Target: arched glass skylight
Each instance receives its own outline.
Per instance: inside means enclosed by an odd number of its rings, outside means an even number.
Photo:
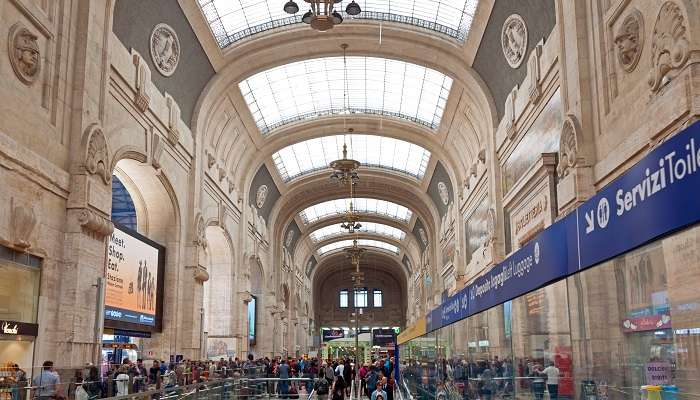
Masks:
[[[357,160],[364,166],[384,168],[405,173],[418,179],[423,179],[431,154],[428,150],[414,144],[393,138],[370,135],[354,134],[350,136],[339,135],[329,136],[308,140],[288,146],[273,154],[273,159],[282,179],[286,182],[298,177],[320,170],[328,168],[331,161],[342,158],[342,148],[345,137],[348,147],[348,157]]]
[[[400,241],[405,238],[405,232],[402,230],[385,224],[370,222],[360,222],[362,226],[359,232],[366,233],[371,233],[386,237]],[[340,224],[333,224],[313,231],[309,236],[315,242],[319,242],[330,238],[349,234],[346,230],[340,227]]]
[[[364,239],[358,239],[358,246],[363,247],[374,247],[389,251],[398,254],[399,250],[397,246],[381,241]],[[318,253],[322,255],[332,251],[353,246],[353,240],[342,240],[340,241],[334,242],[319,248]]]
[[[469,32],[479,0],[356,0],[364,12],[354,18],[395,22],[417,26],[443,34],[463,42]],[[216,40],[222,49],[241,39],[269,30],[292,24],[301,23],[301,16],[308,10],[308,5],[302,0],[297,0],[301,11],[295,15],[286,14],[283,10],[284,1],[280,0],[197,0]],[[343,12],[350,0],[344,0],[334,8],[342,13],[346,23],[350,23],[350,17]]]
[[[389,217],[404,222],[408,222],[412,216],[412,212],[405,207],[398,204],[381,200],[365,198],[356,198],[353,202],[353,206],[356,212],[371,214],[376,214]],[[338,199],[316,204],[303,210],[299,215],[306,224],[328,217],[344,213],[348,210],[348,206],[350,199]]]
[[[326,115],[344,115],[356,113],[383,115],[405,119],[433,129],[439,126],[452,83],[452,79],[440,72],[418,65],[402,61],[371,57],[351,56],[347,58],[347,78],[348,86],[347,99],[344,98],[343,82],[344,76],[343,57],[330,57],[304,60],[276,67],[256,74],[239,83],[239,87],[257,125],[264,135],[275,128],[292,122],[311,119]]]

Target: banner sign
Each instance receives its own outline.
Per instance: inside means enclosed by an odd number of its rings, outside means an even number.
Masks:
[[[162,283],[164,248],[157,244],[121,226],[116,226],[110,238],[108,245],[108,262],[105,276],[106,280],[105,303],[104,315],[105,319],[152,327],[156,326],[162,289]]]
[[[341,329],[323,329],[323,342],[346,337],[345,336],[344,331]]]
[[[622,321],[623,332],[627,333],[657,330],[662,329],[669,329],[672,327],[670,314],[663,314],[659,315],[655,315],[632,318],[629,318]]]
[[[373,346],[388,347],[393,347],[396,342],[396,332],[392,329],[372,329],[372,340]]]
[[[0,320],[0,335],[23,336],[31,336],[36,337],[38,334],[38,326],[37,324],[14,321]]]
[[[490,308],[631,250],[660,236],[700,221],[700,134],[700,121],[658,146],[633,167],[579,207],[576,211],[551,225],[502,262],[456,294],[445,299],[440,306],[426,315],[427,333]],[[635,320],[624,320],[626,332],[640,330],[644,323]],[[667,327],[670,323],[661,316],[650,323],[658,329]]]
[[[646,364],[646,377],[647,385],[667,385],[671,383],[672,373],[672,365],[667,362],[651,362]]]
[[[700,122],[695,124],[661,144],[629,170],[611,183],[577,209],[580,258],[579,269],[587,268],[639,246],[659,236],[696,222],[700,220]]]

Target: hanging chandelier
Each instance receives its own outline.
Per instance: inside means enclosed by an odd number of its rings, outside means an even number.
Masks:
[[[360,166],[360,162],[348,158],[347,153],[347,147],[344,136],[344,142],[342,152],[343,157],[340,159],[332,161],[329,166],[333,170],[330,176],[330,180],[343,186],[349,184],[352,186],[356,184],[359,180],[359,176],[357,170]],[[343,81],[343,111],[347,111],[347,94],[348,90],[347,73],[346,52],[348,45],[344,42],[341,46],[343,53],[343,66],[344,70]],[[348,133],[352,139],[353,128],[348,129]]]
[[[353,246],[345,249],[347,255],[355,269],[351,276],[355,286],[359,287],[362,283],[364,275],[359,268],[361,256],[366,252],[366,249],[358,246],[358,242],[356,238],[353,241]]]
[[[341,3],[341,0],[303,0],[310,5],[310,10],[305,13],[302,17],[302,22],[308,24],[314,29],[318,31],[326,31],[343,22],[343,18],[341,14],[334,9],[335,4]],[[347,6],[345,10],[346,14],[352,16],[359,15],[362,11],[359,5],[353,0]],[[298,4],[293,0],[289,0],[284,6],[284,11],[289,14],[295,14],[300,11]]]

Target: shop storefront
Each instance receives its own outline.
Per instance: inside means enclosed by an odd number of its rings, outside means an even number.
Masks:
[[[436,398],[570,398],[625,399],[638,398],[652,385],[661,387],[665,394],[677,390],[680,395],[696,396],[700,370],[700,231],[700,123],[670,139],[572,213],[549,226],[500,263],[426,316],[426,334],[416,338],[399,338],[402,374],[410,391],[429,390]]]
[[[38,332],[37,318],[39,299],[41,268],[41,259],[37,257],[8,248],[0,245],[0,376],[8,375],[9,368],[15,364],[31,375],[34,362],[34,342]]]

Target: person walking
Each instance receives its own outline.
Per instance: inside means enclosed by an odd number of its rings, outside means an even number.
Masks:
[[[286,360],[282,359],[281,363],[278,367],[277,376],[280,380],[279,381],[279,391],[282,399],[288,398],[289,386],[290,370]]]
[[[558,400],[558,388],[560,371],[554,364],[550,362],[548,366],[540,372],[546,376],[546,385],[550,400]]]
[[[60,379],[58,375],[53,368],[54,364],[53,361],[45,361],[42,366],[41,373],[31,382],[36,389],[35,398],[39,400],[54,400],[62,397],[60,394],[62,389]]]

